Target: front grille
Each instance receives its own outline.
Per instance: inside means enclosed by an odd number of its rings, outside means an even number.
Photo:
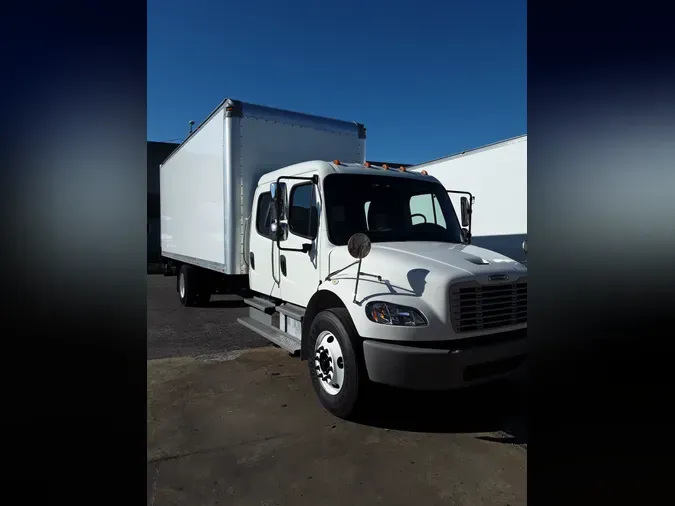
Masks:
[[[527,280],[511,283],[487,286],[476,283],[454,285],[451,289],[451,321],[456,332],[466,332],[478,330],[490,329],[527,322]]]

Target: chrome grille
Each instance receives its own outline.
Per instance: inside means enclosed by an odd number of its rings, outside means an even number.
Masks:
[[[451,319],[453,327],[456,332],[464,332],[495,328],[527,322],[527,280],[520,280],[516,282],[485,286],[474,282],[455,285],[451,288]]]

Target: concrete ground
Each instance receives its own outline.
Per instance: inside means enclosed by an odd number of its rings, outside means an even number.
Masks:
[[[374,389],[368,411],[352,423],[335,418],[320,407],[309,382],[307,364],[236,326],[236,315],[244,311],[235,301],[204,309],[179,308],[172,278],[148,276],[148,357],[159,357],[148,361],[148,504],[229,505],[377,504],[520,505],[526,503],[526,433],[523,421],[525,406],[519,389],[507,385],[447,393],[422,395],[385,388]]]

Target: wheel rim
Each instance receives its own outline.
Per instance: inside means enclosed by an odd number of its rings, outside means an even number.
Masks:
[[[185,278],[183,273],[181,273],[179,277],[179,289],[180,297],[183,298],[185,297]]]
[[[330,395],[337,395],[340,391],[344,383],[345,371],[343,354],[337,338],[329,331],[322,331],[316,340],[315,349],[315,367],[318,380],[323,390]]]

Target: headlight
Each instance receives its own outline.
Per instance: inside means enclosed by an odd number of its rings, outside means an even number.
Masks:
[[[428,325],[427,321],[420,311],[413,308],[386,302],[371,302],[366,305],[366,314],[371,321],[382,324],[401,326],[419,326]]]

